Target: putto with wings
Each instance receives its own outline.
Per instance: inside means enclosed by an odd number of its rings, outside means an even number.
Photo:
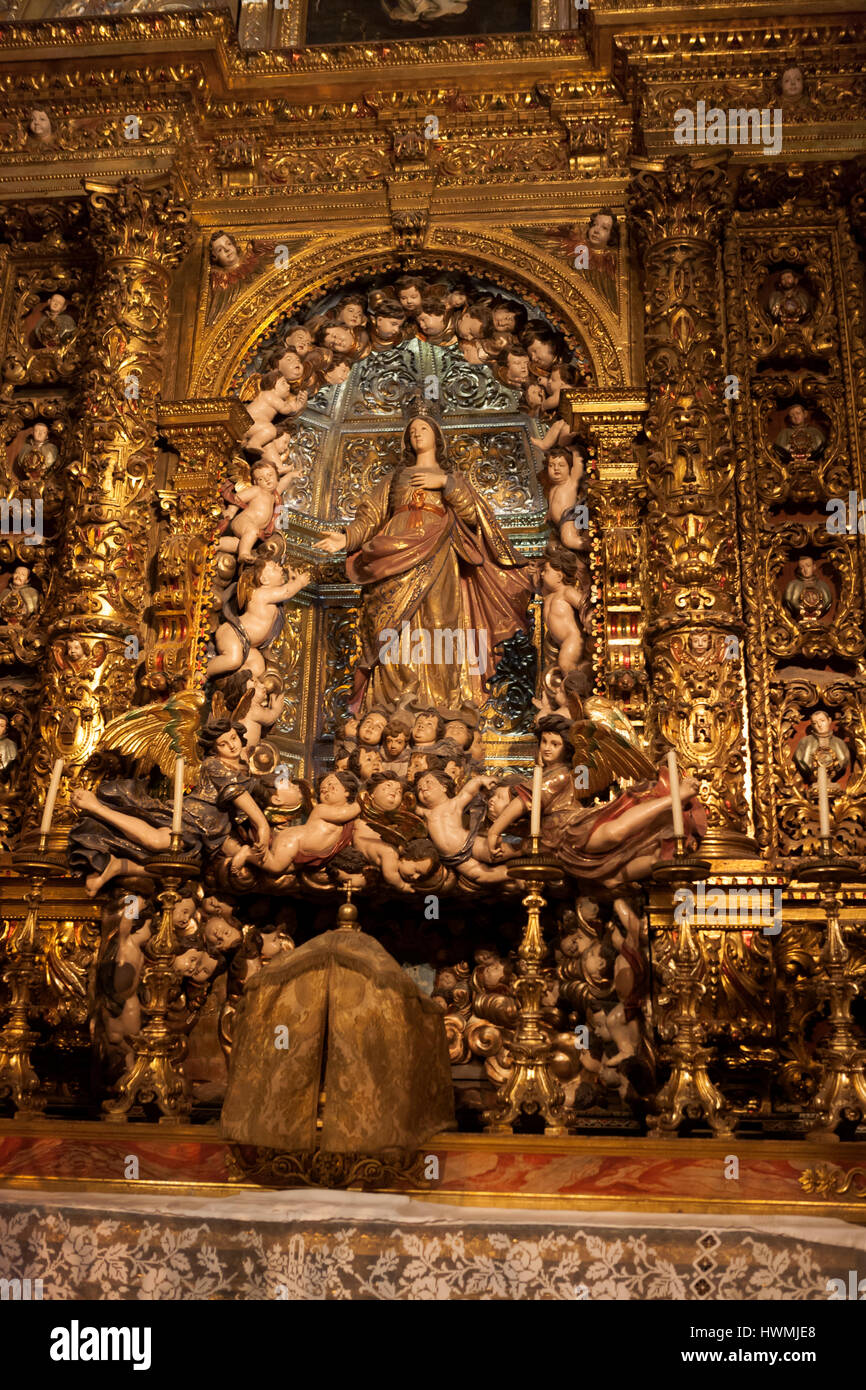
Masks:
[[[220,854],[230,860],[243,849],[237,821],[245,817],[257,847],[264,853],[270,841],[270,827],[256,796],[262,791],[244,756],[246,733],[243,726],[227,720],[213,721],[199,729],[204,695],[188,689],[165,701],[129,711],[109,722],[104,731],[100,747],[127,754],[143,776],[156,766],[171,780],[178,757],[183,757],[189,788],[184,797],[181,834],[183,852],[211,858]],[[87,873],[86,889],[92,897],[110,880],[122,875],[142,876],[148,859],[170,847],[172,804],[150,796],[139,780],[108,779],[94,792],[77,787],[70,798],[80,817],[69,834],[69,863],[73,871]]]
[[[618,312],[618,251],[620,235],[617,217],[610,208],[603,208],[591,216],[587,225],[563,224],[552,226],[532,226],[515,229],[516,234],[558,259],[564,260],[584,274],[589,284]]]

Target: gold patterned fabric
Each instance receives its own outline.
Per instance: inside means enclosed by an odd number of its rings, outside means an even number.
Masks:
[[[223,1134],[241,1143],[294,1151],[324,1150],[373,1154],[393,1150],[414,1151],[431,1135],[454,1124],[453,1093],[442,1015],[379,943],[364,934],[342,930],[324,933],[291,953],[285,961],[267,968],[247,983],[236,1023],[228,1087],[222,1114]],[[321,1132],[315,1127],[322,1084],[325,1092]]]

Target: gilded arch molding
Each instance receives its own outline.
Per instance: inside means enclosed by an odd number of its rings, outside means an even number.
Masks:
[[[423,250],[410,254],[396,252],[390,232],[366,230],[347,238],[323,238],[306,247],[285,270],[274,267],[256,280],[201,342],[189,390],[190,397],[216,397],[224,394],[244,356],[267,328],[297,303],[324,294],[342,282],[366,275],[438,268],[446,264],[498,280],[503,286],[536,302],[544,314],[572,340],[580,340],[592,362],[599,390],[622,389],[628,382],[626,347],[620,340],[614,315],[578,277],[553,259],[504,234],[494,235],[460,227],[443,226],[432,229]]]

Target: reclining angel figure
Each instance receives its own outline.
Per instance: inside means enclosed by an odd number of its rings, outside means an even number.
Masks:
[[[258,783],[243,754],[247,735],[242,725],[226,720],[212,722],[199,731],[200,710],[204,700],[200,692],[184,691],[165,702],[130,710],[106,724],[100,746],[128,754],[144,777],[156,765],[172,780],[177,758],[182,756],[191,781],[183,801],[181,840],[183,853],[232,858],[243,848],[235,831],[235,823],[242,814],[250,822],[257,847],[264,854],[271,838],[269,824],[253,793]],[[144,875],[148,859],[171,847],[172,804],[150,796],[141,782],[134,779],[111,779],[102,782],[96,792],[77,787],[71,794],[72,805],[82,814],[69,833],[68,861],[74,871],[87,873],[86,891],[94,897],[107,882],[121,875]]]
[[[541,845],[575,879],[616,891],[648,875],[657,861],[674,853],[672,802],[667,770],[657,771],[644,753],[602,723],[579,717],[573,719],[557,714],[544,716],[536,724],[542,775]],[[495,855],[503,832],[529,812],[532,790],[526,785],[515,786],[509,802],[487,832],[490,851]],[[698,782],[686,776],[680,783],[687,842],[696,846],[706,829],[706,814],[697,796]],[[631,787],[606,803],[592,805],[592,798],[621,778],[634,781]],[[569,702],[574,714],[580,707],[574,696]]]

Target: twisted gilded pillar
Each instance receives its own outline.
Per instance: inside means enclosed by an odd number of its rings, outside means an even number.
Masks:
[[[645,431],[648,442],[646,464],[648,560],[646,651],[651,685],[647,732],[660,744],[675,747],[680,766],[698,779],[708,809],[710,829],[703,850],[711,860],[746,858],[755,850],[746,836],[751,828],[747,796],[747,739],[734,466],[730,413],[737,383],[726,379],[720,284],[721,238],[732,195],[723,160],[677,155],[658,163],[641,162],[632,183],[632,212],[638,233],[644,277],[646,374],[649,403]]]
[[[91,243],[98,258],[86,323],[77,454],[67,470],[65,506],[58,546],[58,572],[49,629],[37,748],[31,774],[33,792],[24,837],[34,834],[51,766],[59,756],[66,760],[50,848],[61,849],[70,817],[69,790],[97,746],[104,723],[133,704],[136,672],[144,651],[143,619],[148,606],[149,532],[154,520],[157,408],[172,270],[191,244],[190,216],[164,177],[150,182],[125,180],[118,185],[87,185]]]

